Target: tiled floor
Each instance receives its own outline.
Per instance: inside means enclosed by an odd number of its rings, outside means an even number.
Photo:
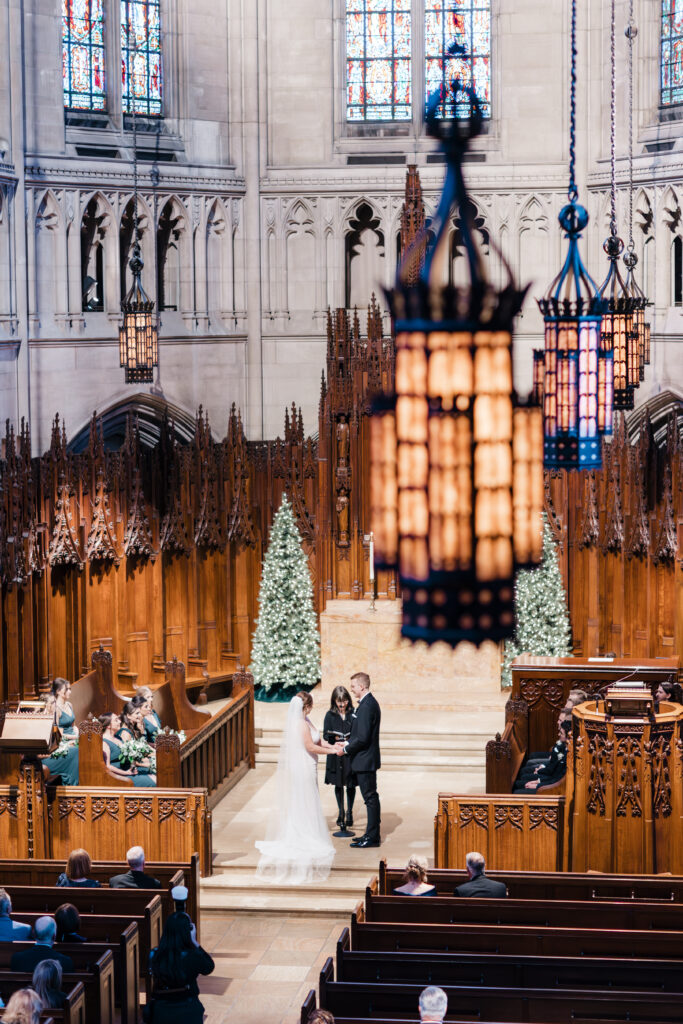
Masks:
[[[348,919],[334,921],[261,914],[239,914],[234,916],[223,915],[207,916],[202,920],[202,944],[214,959],[216,967],[212,976],[200,979],[201,998],[207,1012],[206,1024],[297,1024],[302,1003],[310,988],[317,988],[318,974],[327,956],[333,955],[337,938]]]

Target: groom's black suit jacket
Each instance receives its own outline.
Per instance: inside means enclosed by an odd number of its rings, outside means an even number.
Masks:
[[[362,699],[353,715],[350,736],[346,749],[346,754],[350,757],[352,770],[358,772],[370,772],[377,771],[381,766],[379,739],[381,712],[379,704],[369,691]]]

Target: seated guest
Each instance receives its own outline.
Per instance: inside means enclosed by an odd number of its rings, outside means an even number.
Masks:
[[[563,721],[559,723],[558,739],[546,760],[530,768],[526,766],[520,771],[513,788],[513,792],[523,792],[527,790],[534,790],[541,786],[553,785],[561,780],[566,773],[567,753],[567,746],[570,734],[570,729],[567,722]]]
[[[109,880],[110,888],[130,888],[157,889],[161,888],[161,883],[155,878],[144,873],[145,861],[144,849],[138,845],[128,850],[126,857],[130,871],[114,876]]]
[[[141,686],[137,688],[134,700],[139,697],[144,698],[144,702],[141,704],[143,728],[144,726],[145,737],[150,744],[154,743],[157,733],[162,730],[162,723],[153,705],[153,692],[150,687],[145,686]]]
[[[447,996],[443,989],[435,986],[429,986],[422,991],[419,997],[419,1005],[420,1019],[423,1024],[442,1024],[446,1015],[448,1004]]]
[[[32,981],[33,988],[43,1002],[45,1008],[53,1008],[60,1009],[64,1006],[66,999],[66,993],[61,990],[63,973],[61,964],[52,958],[40,962],[34,969]]]
[[[309,1013],[306,1024],[335,1024],[335,1020],[332,1013],[323,1009],[314,1009]]]
[[[77,849],[70,853],[66,866],[65,872],[60,874],[56,883],[57,887],[67,887],[90,888],[100,887],[101,882],[89,878],[92,868],[90,856],[85,849]]]
[[[482,854],[478,852],[471,852],[466,855],[466,865],[469,881],[457,887],[454,892],[454,896],[481,898],[503,898],[507,896],[507,886],[502,882],[494,881],[485,875],[485,860]]]
[[[662,700],[683,704],[683,692],[681,686],[675,682],[660,682],[654,698],[658,702]]]
[[[76,744],[78,737],[78,731],[75,724],[75,714],[70,700],[71,690],[71,685],[66,679],[56,678],[52,685],[52,706],[54,710],[54,719],[62,740],[73,740],[74,744],[64,753],[58,756],[49,756],[42,759],[42,763],[48,770],[51,778],[61,778],[62,784],[67,786],[78,785],[78,748]]]
[[[211,957],[202,948],[196,940],[196,927],[185,913],[175,912],[167,918],[158,947],[149,953],[149,969],[152,981],[151,1019],[166,1024],[202,1024],[204,1017],[204,1007],[200,1001],[197,980],[198,975],[207,975],[213,972],[215,965]]]
[[[57,942],[85,942],[88,940],[79,934],[80,922],[80,916],[76,907],[72,904],[68,903],[64,903],[57,908],[54,915],[57,928]]]
[[[120,766],[121,748],[124,741],[118,737],[121,730],[121,719],[116,713],[106,713],[99,716],[99,721],[103,729],[102,737],[103,743],[103,755],[106,767],[112,774],[133,782],[134,786],[147,787],[156,785],[156,776],[144,771],[140,774],[137,765],[126,769]]]
[[[42,960],[51,959],[58,961],[62,967],[63,971],[69,972],[74,970],[73,960],[66,955],[53,950],[57,927],[55,921],[52,917],[43,916],[37,919],[34,926],[36,941],[32,948],[15,952],[11,956],[10,966],[13,971],[23,971],[32,973],[35,968]]]
[[[413,855],[409,860],[405,870],[404,881],[403,885],[392,890],[392,895],[400,895],[419,896],[424,895],[431,896],[436,895],[436,886],[428,884],[427,875],[427,859]]]
[[[38,1024],[40,1015],[44,1008],[42,1001],[36,992],[30,988],[24,988],[16,991],[11,995],[2,1016],[2,1024]]]
[[[29,939],[31,935],[31,925],[13,921],[11,918],[12,909],[11,900],[9,895],[4,888],[0,888],[0,941],[19,941]]]

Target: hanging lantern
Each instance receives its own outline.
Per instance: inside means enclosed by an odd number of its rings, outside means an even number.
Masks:
[[[125,383],[151,383],[153,379],[153,370],[158,364],[158,332],[153,302],[146,294],[141,283],[141,273],[143,266],[139,245],[136,241],[133,247],[132,257],[129,264],[133,277],[133,283],[122,305],[123,321],[119,329],[119,343],[120,365],[125,368]]]
[[[577,203],[576,187],[570,184],[570,202],[560,211],[559,222],[569,241],[567,256],[561,271],[552,283],[548,292],[538,303],[545,321],[544,406],[544,463],[547,468],[581,469],[599,467],[601,463],[601,438],[612,431],[612,351],[601,345],[601,326],[604,303],[580,258],[578,240],[588,221],[587,210]]]
[[[428,229],[434,235],[418,283],[411,283],[404,270],[412,266],[410,249],[404,254],[395,289],[388,295],[396,333],[395,394],[376,401],[371,426],[372,479],[371,504],[378,565],[397,568],[403,592],[403,635],[415,640],[457,642],[507,638],[514,633],[513,582],[517,568],[537,564],[542,554],[541,514],[543,498],[541,409],[519,404],[513,389],[512,326],[525,295],[510,281],[500,293],[486,280],[474,237],[471,207],[462,176],[462,160],[469,141],[481,128],[481,115],[475,95],[454,83],[452,88],[469,96],[470,120],[438,121],[431,97],[427,129],[442,140],[448,167],[438,210]],[[459,219],[471,277],[469,289],[439,285],[434,272],[455,211]],[[424,233],[412,244],[424,246]]]
[[[626,286],[631,294],[634,305],[633,321],[637,342],[638,364],[638,380],[643,382],[645,374],[644,366],[650,364],[650,325],[645,319],[645,312],[648,302],[644,293],[639,286],[635,277],[635,270],[638,260],[636,253],[630,247],[623,257],[624,264],[627,268]]]
[[[543,406],[544,385],[545,363],[545,353],[544,349],[533,349],[533,376],[532,399],[534,405]]]
[[[607,276],[598,292],[605,304],[601,333],[601,343],[604,348],[613,352],[614,375],[614,408],[624,410],[634,408],[634,390],[639,380],[638,336],[634,322],[635,303],[619,271],[618,258],[624,248],[622,240],[612,233],[602,245],[608,257],[609,265]]]

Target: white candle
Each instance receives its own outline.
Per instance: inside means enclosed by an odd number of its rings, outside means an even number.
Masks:
[[[375,580],[374,555],[374,535],[371,531],[369,545],[369,578],[371,582]]]

